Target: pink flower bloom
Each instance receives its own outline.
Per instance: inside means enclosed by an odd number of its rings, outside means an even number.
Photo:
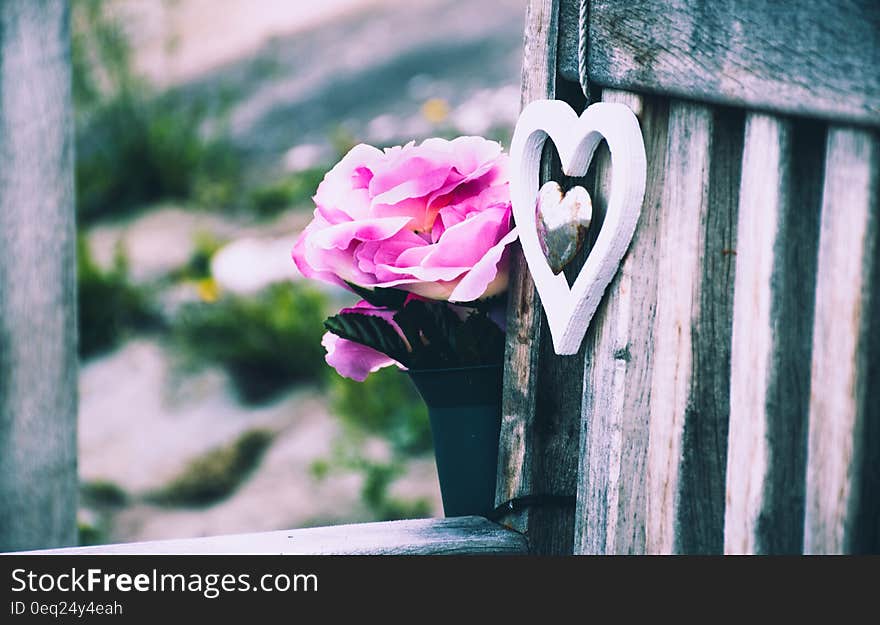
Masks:
[[[511,228],[511,210],[506,168],[508,162],[499,144],[477,137],[461,137],[455,140],[429,139],[421,143],[381,150],[362,144],[355,147],[325,176],[314,197],[316,208],[313,219],[294,245],[293,258],[302,275],[340,285],[348,282],[365,287],[397,287],[431,299],[467,302],[499,293],[507,287],[507,246],[516,239],[516,230]]]
[[[325,359],[341,376],[350,378],[360,382],[364,381],[369,374],[388,366],[395,365],[404,370],[401,364],[384,354],[374,349],[356,342],[345,339],[327,331],[322,338],[322,343],[327,353]],[[394,311],[387,309],[374,307],[365,301],[361,301],[353,307],[340,310],[340,314],[349,313],[372,315],[383,318],[395,328],[406,343],[405,338],[393,320]]]

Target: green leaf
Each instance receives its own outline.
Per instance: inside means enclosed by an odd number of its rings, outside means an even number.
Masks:
[[[382,352],[405,366],[409,366],[410,355],[404,342],[392,325],[380,317],[357,313],[341,313],[327,319],[324,323],[326,329],[339,337],[350,340]]]
[[[461,359],[457,351],[454,340],[456,329],[463,323],[445,302],[412,300],[399,312],[395,315],[394,320],[407,338],[413,348],[412,360],[416,368],[437,368],[459,366]]]
[[[477,365],[502,363],[505,345],[505,336],[496,323],[483,313],[474,311],[456,330],[455,339],[456,347],[464,365]]]

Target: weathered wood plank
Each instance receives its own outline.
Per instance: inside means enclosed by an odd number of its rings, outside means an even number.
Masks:
[[[802,550],[805,456],[813,293],[815,278],[823,143],[823,128],[803,123],[794,128],[791,122],[765,115],[749,114],[746,123],[739,208],[731,365],[730,406],[725,527],[725,551],[729,553],[796,553]]]
[[[535,412],[541,320],[540,304],[524,258],[518,250],[511,258],[504,379],[504,388],[496,496],[496,505],[532,491],[533,459],[530,450],[533,446],[530,436],[533,426]],[[558,9],[558,0],[530,0],[527,9],[524,42],[521,99],[523,106],[536,99],[553,98],[555,93],[555,55]],[[526,529],[527,515],[515,520],[509,517],[506,522],[522,531]]]
[[[203,554],[328,555],[479,555],[526,554],[527,542],[522,535],[480,517],[459,517],[446,519],[427,519],[346,525],[237,535],[146,542],[39,551],[34,553],[71,555],[102,554]]]
[[[619,2],[615,0],[591,0],[588,56],[590,81],[602,86],[668,94],[689,98],[783,112],[880,125],[880,4],[875,0],[819,0],[801,3],[744,2],[737,0],[702,1],[692,0]],[[578,0],[562,0],[559,67],[562,77],[577,81]]]
[[[647,470],[648,474],[647,551],[651,553],[721,553],[723,544],[724,500],[728,415],[730,342],[734,269],[735,226],[742,145],[742,118],[729,111],[715,111],[702,105],[673,101],[670,107],[660,252],[658,267],[656,325],[650,410],[650,441]]]
[[[20,549],[76,543],[77,470],[76,465],[76,359],[75,248],[71,90],[68,3],[63,0],[45,0],[38,2],[0,2],[0,550]]]
[[[804,551],[808,553],[863,553],[880,551],[880,401],[877,397],[880,375],[880,258],[878,199],[880,180],[880,147],[876,136],[864,131],[833,128],[828,137],[817,275],[810,404]]]
[[[616,276],[609,286],[585,339],[583,407],[580,434],[580,458],[574,552],[580,554],[643,553],[645,549],[646,467],[657,274],[652,268],[657,264],[667,137],[667,107],[665,101],[607,89],[602,95],[603,100],[627,104],[639,118],[645,143],[648,167],[646,193],[639,223],[629,249]],[[593,195],[594,215],[601,217],[606,207],[613,173],[607,149],[598,151],[595,190]],[[602,221],[596,221],[591,229],[600,227]]]
[[[509,294],[504,398],[496,502],[500,504],[518,497],[541,494],[572,495],[575,489],[577,461],[577,423],[579,418],[580,390],[570,383],[571,379],[580,379],[579,361],[554,357],[550,346],[549,333],[533,283],[521,254],[517,252],[514,256]],[[522,91],[523,106],[532,100],[556,97],[556,56],[558,0],[532,0],[528,6],[526,25]],[[503,518],[504,523],[526,534],[535,553],[570,554],[574,522],[573,509],[546,507],[512,511]],[[549,145],[541,170],[543,181],[559,171],[553,168],[552,149]]]

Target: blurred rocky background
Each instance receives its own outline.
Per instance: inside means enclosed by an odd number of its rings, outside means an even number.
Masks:
[[[507,144],[518,110],[524,0],[72,0],[79,251],[81,543],[144,540],[442,515],[426,413],[405,375],[387,369],[360,384],[339,378],[323,361],[322,322],[328,312],[351,299],[347,293],[302,280],[289,257],[292,242],[311,217],[310,198],[326,170],[357,142],[386,146],[434,136],[483,135]]]

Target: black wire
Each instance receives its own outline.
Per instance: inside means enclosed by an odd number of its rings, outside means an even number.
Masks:
[[[527,495],[513,498],[499,505],[485,517],[491,520],[496,521],[508,514],[528,508],[537,507],[575,508],[576,504],[576,496],[567,495],[536,494],[538,495]]]

